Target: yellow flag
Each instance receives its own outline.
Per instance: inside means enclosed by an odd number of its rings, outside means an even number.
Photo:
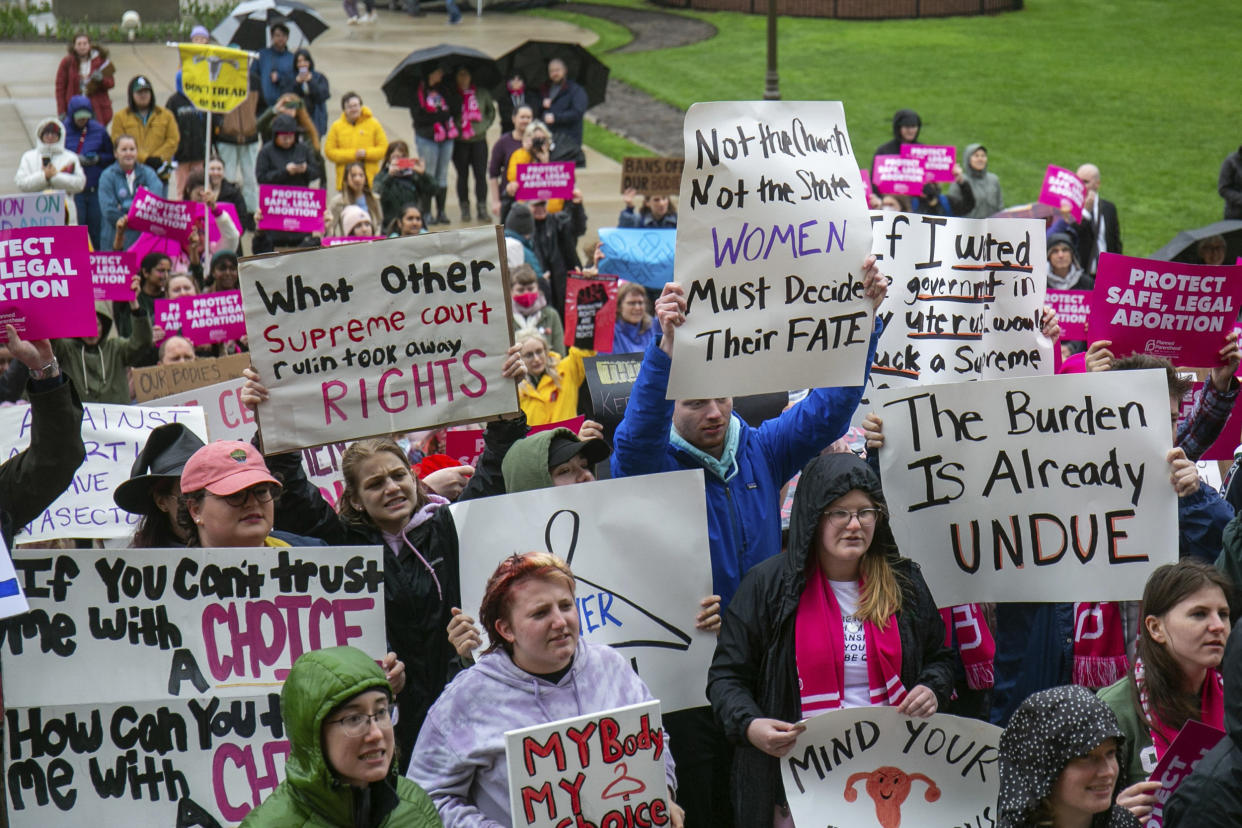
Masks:
[[[185,95],[197,108],[218,113],[227,113],[242,103],[248,94],[248,67],[250,52],[216,45],[179,43],[181,62],[182,86]]]

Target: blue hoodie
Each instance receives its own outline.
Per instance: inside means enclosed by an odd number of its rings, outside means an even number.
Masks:
[[[65,130],[65,145],[67,150],[74,152],[78,155],[85,173],[87,190],[96,189],[103,170],[114,162],[113,144],[105,127],[94,118],[92,106],[88,97],[80,95],[70,97],[67,114],[63,122]],[[82,109],[92,110],[92,117],[87,122],[84,129],[79,129],[73,118],[73,113]]]

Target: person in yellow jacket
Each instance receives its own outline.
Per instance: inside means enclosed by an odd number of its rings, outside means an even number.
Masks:
[[[140,75],[132,79],[128,86],[128,106],[115,114],[110,126],[111,136],[114,142],[122,135],[130,135],[135,138],[138,152],[137,161],[150,167],[160,173],[162,179],[167,179],[167,171],[160,172],[161,168],[172,159],[180,140],[180,134],[174,113],[155,104],[153,87],[147,77]]]
[[[355,160],[364,162],[368,184],[373,181],[383,159],[388,142],[384,129],[368,108],[364,106],[359,95],[349,91],[342,98],[342,115],[330,125],[324,141],[324,154],[335,165],[337,190],[341,189],[346,165]]]
[[[527,371],[527,377],[519,386],[519,402],[528,424],[532,426],[561,422],[575,417],[578,412],[579,388],[585,378],[584,358],[596,355],[596,351],[570,347],[564,357],[550,350],[548,344],[537,331],[524,331],[515,336]]]

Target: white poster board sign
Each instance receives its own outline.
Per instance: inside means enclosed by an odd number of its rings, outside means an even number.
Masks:
[[[151,430],[167,423],[180,422],[200,437],[207,438],[202,410],[195,408],[169,407],[146,408],[137,406],[85,403],[81,431],[86,451],[85,461],[77,470],[69,487],[45,511],[18,534],[15,542],[22,543],[67,538],[112,539],[130,538],[139,519],[116,505],[112,498],[113,489],[128,478],[132,464],[143,448]],[[30,442],[31,410],[28,405],[0,408],[0,459],[6,461],[27,448]]]
[[[700,600],[712,593],[712,588],[702,470],[694,470],[607,480],[464,501],[451,506],[459,537],[462,607],[477,620],[486,581],[504,557],[533,550],[550,551],[568,562],[574,573],[581,635],[589,642],[617,647],[669,712],[705,705],[705,677],[715,649],[716,635],[694,629]]]
[[[511,823],[516,828],[558,828],[569,825],[618,826],[671,825],[664,755],[666,748],[658,700],[504,733],[509,782]]]
[[[512,340],[503,235],[498,227],[479,227],[246,260],[240,266],[251,362],[270,391],[270,399],[258,407],[265,454],[364,437],[485,419],[519,410],[515,385],[501,376],[507,350]]]
[[[863,294],[862,262],[872,247],[867,205],[840,101],[738,101],[693,104],[684,121],[685,165],[681,182],[674,276],[685,290],[688,307],[685,324],[678,329],[668,389],[669,399],[703,398],[776,392],[813,386],[855,386],[862,383],[873,325],[873,305]]]
[[[1149,370],[1034,377],[876,391],[873,408],[884,420],[885,445],[879,457],[894,536],[902,553],[918,562],[939,607],[976,602],[1037,601],[1116,601],[1138,599],[1155,567],[1178,560],[1177,499],[1170,483],[1166,456],[1172,446],[1168,390],[1164,371]]]
[[[891,707],[865,707],[828,712],[806,720],[806,729],[780,764],[784,788],[796,825],[821,825],[829,813],[833,828],[896,828],[900,826],[959,825],[996,825],[999,784],[999,740],[1003,729],[984,722],[942,714],[923,719],[907,717]]]
[[[11,558],[10,551],[2,538],[0,538],[0,618],[7,618],[27,612],[29,607],[23,591],[17,577]]]

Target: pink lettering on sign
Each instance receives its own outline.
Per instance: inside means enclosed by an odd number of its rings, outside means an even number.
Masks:
[[[906,143],[901,146],[901,158],[917,158],[922,162],[926,180],[949,184],[955,180],[953,169],[956,162],[956,148],[952,146],[944,146],[913,144]]]
[[[261,759],[257,759],[252,745],[227,742],[218,746],[212,758],[212,782],[215,801],[219,811],[228,821],[235,822],[243,820],[250,810],[258,806],[269,792],[273,791],[279,785],[282,775],[276,766],[276,758],[283,755],[286,761],[291,752],[291,746],[288,739],[263,743]],[[226,778],[235,775],[238,770],[245,776],[248,798],[235,791],[230,795]]]
[[[240,290],[233,290],[177,298],[172,300],[155,299],[155,323],[164,329],[166,333],[176,333],[187,338],[197,346],[205,346],[240,338],[246,335],[244,315]]]
[[[873,164],[872,178],[877,191],[883,194],[893,194],[917,196],[921,194],[925,178],[925,171],[921,159],[894,155],[880,155],[875,157]]]
[[[574,162],[551,162],[549,163],[517,164],[517,179],[518,187],[514,197],[518,200],[572,199],[575,180]]]
[[[88,234],[84,226],[51,226],[0,231],[0,332],[6,324],[12,324],[23,339],[36,339],[97,336],[98,324],[94,310],[94,291],[91,276]]]
[[[1075,172],[1052,165],[1048,165],[1038,202],[1062,210],[1069,209],[1074,222],[1081,221],[1086,188]]]
[[[130,302],[136,295],[132,289],[132,281],[137,269],[134,254],[128,251],[102,251],[89,253],[90,268],[95,301],[115,301]]]
[[[260,185],[259,190],[260,211],[261,217],[257,227],[262,230],[299,233],[323,232],[326,206],[326,191],[321,189],[271,185]]]
[[[1164,753],[1150,777],[1150,781],[1159,781],[1163,786],[1156,791],[1156,804],[1147,823],[1148,828],[1160,828],[1163,824],[1163,809],[1178,787],[1193,771],[1198,762],[1225,736],[1224,732],[1198,721],[1192,719],[1187,721]]]
[[[1111,350],[1116,357],[1139,353],[1168,358],[1177,366],[1210,368],[1219,364],[1219,351],[1233,327],[1242,303],[1242,267],[1236,265],[1220,266],[1195,265],[1101,253],[1088,324],[1090,341],[1111,340]]]
[[[195,202],[166,200],[139,186],[127,215],[127,229],[135,230],[173,239],[184,244],[188,241],[194,229],[196,214],[203,208]]]
[[[1091,301],[1091,291],[1060,290],[1048,289],[1045,302],[1057,312],[1059,324],[1061,328],[1061,339],[1087,341],[1087,325]]]

